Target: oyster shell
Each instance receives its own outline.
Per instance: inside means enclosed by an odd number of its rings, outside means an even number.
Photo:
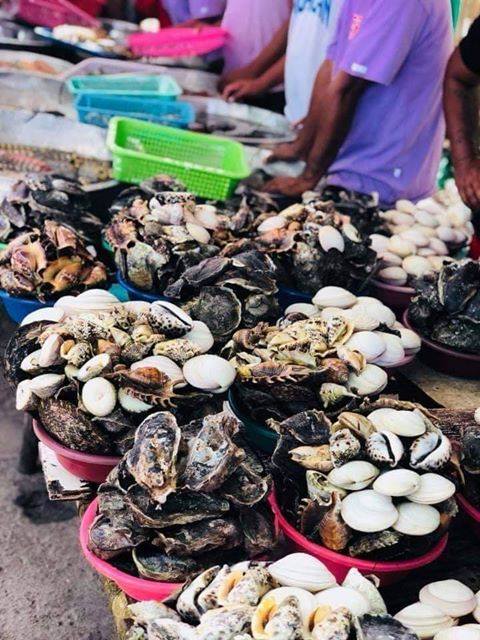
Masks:
[[[174,556],[161,553],[158,548],[148,545],[143,545],[133,550],[132,556],[138,571],[140,575],[150,579],[165,582],[183,582],[198,570],[198,565],[192,558],[179,558]]]
[[[358,623],[362,640],[377,640],[380,638],[392,638],[392,640],[418,640],[418,636],[412,631],[411,631],[399,621],[388,615],[371,615],[367,614],[360,619]]]

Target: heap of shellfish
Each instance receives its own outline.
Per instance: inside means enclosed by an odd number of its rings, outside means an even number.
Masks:
[[[468,501],[476,508],[480,510],[480,411],[477,409],[475,413],[475,420],[476,424],[468,426],[463,432],[460,444],[461,476],[463,487],[463,492]]]
[[[416,283],[416,294],[412,299],[409,307],[408,314],[410,320],[420,334],[446,346],[463,352],[480,354],[480,261],[465,259],[460,261],[445,265],[437,274],[422,279]]]
[[[95,248],[86,245],[77,233],[71,228],[48,219],[39,227],[20,234],[10,241],[5,250],[0,253],[0,288],[14,296],[33,297],[42,300],[55,298],[67,292],[77,293],[86,289],[105,284],[107,280],[107,270],[104,264],[96,258]]]
[[[339,315],[333,315],[328,318],[317,316],[295,321],[282,327],[259,323],[255,328],[238,330],[223,351],[237,370],[237,380],[232,391],[245,414],[256,420],[264,421],[272,417],[280,421],[301,411],[312,409],[323,409],[334,413],[346,407],[358,404],[360,395],[372,395],[381,391],[387,383],[387,374],[375,364],[367,364],[366,358],[351,342],[355,337],[353,323]]]
[[[238,561],[271,551],[276,546],[272,515],[265,501],[270,490],[271,482],[260,461],[243,441],[239,431],[240,423],[228,413],[209,415],[180,427],[170,412],[157,412],[144,419],[137,429],[132,446],[98,490],[99,513],[89,531],[89,548],[97,555],[144,577],[158,581],[181,582],[216,562],[219,550],[227,558]]]
[[[182,640],[236,640],[240,639],[267,640],[371,640],[380,637],[387,637],[393,640],[415,640],[416,636],[397,620],[388,615],[387,610],[374,577],[366,578],[355,568],[351,569],[341,585],[337,585],[335,578],[321,561],[305,553],[294,553],[275,562],[244,562],[231,566],[227,565],[211,567],[188,582],[176,596],[163,603],[141,602],[126,606],[125,618],[133,621],[126,638],[145,640],[170,637]]]
[[[277,214],[265,214],[257,227],[257,235],[255,241],[258,247],[270,255],[277,265],[279,273],[278,280],[282,285],[308,293],[314,293],[322,287],[334,284],[355,292],[361,291],[376,272],[377,264],[377,255],[370,247],[370,241],[362,236],[346,217],[338,213],[332,202],[324,202],[319,198],[310,200],[306,203],[295,204]]]
[[[235,369],[224,359],[208,353],[213,344],[212,334],[202,322],[194,321],[179,308],[169,302],[131,302],[119,304],[111,294],[100,291],[76,302],[68,297],[58,306],[38,312],[14,334],[6,348],[4,363],[7,378],[16,391],[16,407],[38,418],[50,435],[67,447],[84,452],[101,454],[123,452],[131,446],[136,427],[146,415],[161,408],[173,408],[180,421],[191,420],[209,407],[218,410],[222,395],[235,379]]]
[[[452,454],[451,443],[425,409],[412,403],[381,398],[375,402],[365,401],[356,412],[342,412],[333,424],[322,412],[311,411],[299,414],[280,423],[271,421],[271,425],[281,436],[273,456],[275,487],[278,501],[287,518],[308,538],[334,551],[367,559],[402,559],[423,554],[443,536],[456,509],[454,497],[456,485],[449,477],[448,467]]]
[[[371,369],[368,364],[373,363],[381,366],[392,367],[402,362],[405,358],[418,352],[421,346],[421,341],[418,335],[397,321],[393,311],[377,299],[369,296],[356,296],[343,288],[335,286],[328,286],[319,290],[312,299],[312,303],[295,303],[286,308],[284,317],[278,323],[282,327],[299,320],[315,317],[326,319],[337,316],[343,317],[354,325],[354,333],[345,344],[344,348],[360,352],[365,356],[367,367],[355,379],[356,390],[361,396],[379,392],[381,384],[386,385],[386,374]],[[379,378],[377,383],[375,373]]]

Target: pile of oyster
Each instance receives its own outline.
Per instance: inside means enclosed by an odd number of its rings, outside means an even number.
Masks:
[[[265,421],[271,418],[282,420],[299,412],[311,409],[324,409],[334,413],[357,404],[361,395],[372,395],[380,393],[387,383],[387,374],[377,365],[368,363],[365,355],[358,350],[355,342],[362,333],[354,334],[354,324],[339,314],[326,318],[315,316],[291,322],[285,322],[285,326],[270,326],[266,323],[259,323],[255,328],[238,330],[223,351],[237,371],[237,379],[232,391],[243,412],[254,420]],[[371,333],[376,340],[378,335]]]
[[[476,425],[467,427],[462,435],[461,444],[461,478],[463,486],[463,492],[468,501],[476,508],[480,510],[480,412],[477,408],[475,415]]]
[[[86,289],[105,284],[107,280],[107,271],[105,265],[97,259],[95,249],[86,245],[79,235],[72,228],[48,219],[38,227],[20,234],[10,241],[5,250],[0,253],[0,288],[15,296],[34,297],[42,301],[58,297],[66,292],[77,293]]]
[[[171,408],[182,422],[221,406],[222,396],[235,379],[235,369],[225,359],[207,353],[213,344],[213,336],[203,323],[193,320],[179,308],[168,302],[112,304],[108,293],[99,292],[78,302],[79,310],[67,296],[59,307],[43,310],[43,316],[37,313],[13,335],[6,349],[4,363],[7,379],[16,390],[16,409],[30,412],[56,440],[69,448],[90,453],[102,454],[124,452],[131,446],[136,428],[146,415],[161,408]]]
[[[460,261],[445,265],[437,274],[425,277],[416,283],[416,294],[412,299],[408,312],[409,319],[420,334],[446,346],[467,353],[480,354],[480,261],[465,259]]]
[[[378,590],[374,577],[366,578],[354,567],[349,571],[342,585],[337,585],[335,578],[321,561],[307,554],[294,553],[270,564],[262,562],[217,566],[208,569],[186,584],[177,596],[163,603],[139,602],[127,606],[126,617],[134,622],[127,635],[128,640],[156,640],[160,638],[172,638],[176,640],[317,640],[372,640],[387,637],[393,640],[415,640],[416,636],[398,621],[388,615],[385,604]]]
[[[332,317],[343,317],[353,325],[353,334],[345,344],[344,348],[360,352],[365,358],[366,363],[371,363],[386,367],[393,367],[402,362],[405,358],[418,352],[421,346],[421,341],[418,335],[397,321],[393,311],[377,299],[369,296],[357,296],[342,288],[334,286],[328,286],[319,290],[312,299],[312,303],[295,303],[286,308],[284,317],[278,323],[282,327],[299,320],[315,317],[319,317],[327,320]],[[362,395],[378,392],[378,385],[372,385],[371,368],[366,368],[357,377],[357,392]],[[378,376],[382,375],[377,370],[373,370]],[[383,374],[385,382],[387,377]]]
[[[293,205],[277,214],[265,214],[257,229],[256,243],[261,250],[271,255],[278,268],[278,281],[283,285],[303,292],[314,293],[323,286],[337,285],[355,292],[361,291],[373,276],[377,268],[377,255],[370,247],[370,240],[361,236],[356,227],[351,224],[346,217],[338,213],[332,202],[323,202],[319,197],[305,203]]]
[[[420,640],[430,638],[437,640],[480,640],[480,591],[476,594],[466,585],[456,579],[447,579],[425,585],[419,592],[419,601],[404,608],[395,615],[395,619],[415,633]],[[459,625],[460,619],[472,615],[477,623],[469,623],[468,620]]]
[[[90,204],[88,196],[79,181],[59,175],[49,175],[27,174],[24,178],[13,185],[10,191],[0,204],[0,242],[7,242],[20,233],[36,229],[48,219],[60,224],[68,226],[73,229],[88,243],[92,243],[96,246],[100,245],[102,221],[89,211]]]
[[[379,560],[402,560],[424,554],[442,537],[456,511],[455,494],[456,486],[447,475],[452,452],[452,445],[426,410],[412,403],[381,398],[373,403],[366,401],[357,412],[342,412],[333,424],[322,412],[314,411],[301,413],[280,423],[271,423],[280,436],[273,458],[275,488],[279,505],[286,516],[307,538],[332,550],[356,557]]]
[[[260,322],[273,322],[278,318],[279,309],[276,297],[275,266],[271,259],[250,246],[237,247],[231,244],[220,255],[205,259],[197,264],[179,272],[179,277],[165,289],[165,295],[176,302],[196,320],[204,322],[210,329],[217,343],[226,343],[239,327],[253,327]]]
[[[89,531],[89,547],[98,557],[111,560],[125,570],[153,580],[172,582],[181,582],[218,561],[218,553],[234,562],[269,552],[276,546],[272,515],[265,501],[271,485],[270,478],[255,455],[244,443],[239,432],[240,423],[227,413],[209,415],[180,427],[170,412],[157,412],[147,417],[137,429],[133,445],[99,488],[98,497],[98,514]]]

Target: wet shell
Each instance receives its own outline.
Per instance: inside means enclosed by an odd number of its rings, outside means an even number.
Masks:
[[[419,488],[420,484],[420,476],[413,471],[405,469],[396,469],[384,473],[377,478],[373,485],[373,489],[381,494],[393,497],[400,497],[409,496]]]
[[[46,308],[41,308],[34,311],[25,316],[19,326],[24,326],[35,322],[46,321],[52,322],[54,323],[62,321],[65,316],[65,313],[63,309],[55,307],[44,307]]]
[[[386,386],[388,382],[388,375],[383,369],[373,364],[367,364],[361,373],[358,374],[353,372],[349,375],[348,386],[351,390],[361,396],[374,395],[380,393]]]
[[[319,308],[332,307],[337,307],[342,309],[346,309],[354,305],[356,301],[356,296],[345,289],[335,286],[326,286],[319,290],[312,299],[312,303]]]
[[[371,331],[359,331],[352,336],[347,342],[345,346],[350,349],[358,351],[363,354],[368,362],[371,362],[381,356],[387,347],[386,343],[382,336]]]
[[[326,225],[321,227],[318,233],[318,236],[320,245],[325,252],[327,252],[331,249],[335,249],[342,253],[345,248],[345,242],[343,237],[341,233],[336,229],[332,226]]]
[[[410,501],[421,504],[433,505],[447,500],[455,494],[456,489],[455,484],[440,474],[430,473],[426,473],[420,476],[420,484],[416,491],[409,496]]]
[[[393,266],[382,269],[378,272],[378,277],[383,281],[389,284],[397,286],[402,286],[406,285],[408,279],[408,275],[402,267],[397,267]]]
[[[460,581],[452,579],[449,579],[431,583],[425,586],[420,590],[419,599],[422,603],[430,605],[440,610],[445,614],[454,618],[458,618],[469,614],[473,612],[476,606],[476,598],[474,592]]]
[[[315,593],[336,585],[336,580],[333,575],[322,562],[314,557],[304,553],[292,553],[269,565],[268,570],[274,579],[282,586],[297,587]]]
[[[425,433],[426,429],[426,425],[421,412],[414,410],[415,411],[400,410],[388,408],[381,408],[375,410],[369,414],[368,418],[374,425],[377,431],[389,431],[403,437],[412,437],[419,436]]]
[[[431,638],[437,633],[443,629],[450,628],[456,624],[456,620],[429,605],[418,602],[406,607],[397,613],[394,617],[405,626],[417,634],[420,640]]]
[[[344,586],[337,586],[315,595],[315,602],[316,606],[323,606],[327,605],[335,609],[342,607],[347,608],[353,615],[358,616],[364,615],[370,611],[370,604],[366,597],[356,589]]]
[[[226,360],[218,356],[209,354],[204,354],[192,358],[185,363],[183,367],[183,375],[186,381],[192,386],[196,388],[217,394],[224,393],[231,385],[234,381],[236,374],[235,368]]]
[[[332,469],[328,475],[329,482],[341,488],[351,491],[359,491],[364,489],[372,483],[379,474],[379,470],[372,464],[368,462],[358,460],[354,460],[345,464],[340,467]]]
[[[152,367],[167,375],[174,385],[180,385],[185,382],[181,368],[172,360],[164,356],[150,356],[132,364],[130,368],[133,371],[140,368],[148,367]]]
[[[440,526],[440,514],[437,509],[431,506],[422,504],[417,504],[410,502],[404,502],[397,506],[399,517],[392,527],[397,531],[407,535],[418,536],[427,535],[435,531]]]
[[[342,502],[341,509],[341,514],[343,519],[352,529],[366,533],[370,533],[379,532],[392,526],[398,518],[398,512],[390,497],[379,494],[371,489],[349,494]]]
[[[108,415],[114,410],[116,403],[116,392],[115,388],[106,378],[97,377],[91,379],[86,382],[82,389],[82,402],[87,412],[98,417],[103,417]]]
[[[451,456],[452,448],[450,441],[444,434],[439,431],[429,431],[418,438],[412,443],[410,451],[410,464],[413,468],[428,471],[440,469],[448,462]]]
[[[42,374],[34,378],[30,381],[30,389],[37,397],[44,399],[51,397],[60,389],[64,382],[66,376],[59,374],[55,374],[45,373],[47,374]]]
[[[404,447],[402,442],[396,434],[388,431],[380,431],[368,436],[366,443],[366,451],[369,458],[375,463],[382,465],[387,465],[391,467],[395,467],[399,463],[403,456],[404,452]]]
[[[75,377],[81,382],[86,382],[91,379],[97,377],[111,369],[111,358],[108,353],[104,353],[95,356],[89,360],[81,367]]]
[[[342,584],[342,586],[352,588],[362,594],[368,601],[370,606],[368,613],[376,615],[382,615],[387,614],[387,608],[383,599],[378,589],[379,581],[375,576],[369,576],[367,577],[362,574],[353,566],[349,571]]]

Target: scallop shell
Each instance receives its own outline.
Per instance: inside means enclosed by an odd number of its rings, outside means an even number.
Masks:
[[[368,600],[370,607],[368,612],[372,615],[383,615],[387,614],[387,608],[383,599],[378,589],[379,579],[375,576],[364,576],[357,568],[352,567],[347,574],[342,584],[343,587],[349,587],[354,589],[363,595]]]
[[[373,364],[367,364],[363,370],[358,374],[353,372],[349,374],[348,386],[351,390],[361,396],[373,395],[381,392],[386,386],[388,382],[388,375],[383,369]]]
[[[110,355],[107,353],[103,353],[92,357],[81,367],[75,377],[81,382],[86,382],[91,379],[99,376],[110,369],[112,364]]]
[[[318,237],[320,245],[325,252],[327,252],[332,249],[335,249],[342,253],[345,248],[345,242],[343,236],[334,226],[326,225],[321,227],[318,233]]]
[[[276,229],[280,229],[286,227],[287,223],[285,217],[279,215],[275,215],[265,219],[257,228],[258,233],[262,234]]]
[[[328,475],[328,481],[338,487],[351,491],[358,491],[364,489],[372,483],[379,474],[379,471],[372,463],[359,460],[353,460],[340,467],[332,469]]]
[[[171,359],[165,356],[150,356],[132,364],[130,368],[133,371],[140,368],[148,367],[152,367],[167,375],[174,385],[180,385],[185,382],[181,368]]]
[[[186,381],[192,386],[196,388],[217,394],[224,393],[231,385],[234,381],[236,374],[235,368],[226,360],[218,356],[210,354],[203,354],[192,358],[185,363],[183,367],[183,375]]]
[[[51,397],[60,389],[64,382],[65,376],[61,374],[45,373],[47,374],[42,374],[30,380],[30,389],[37,397],[44,399]]]
[[[374,363],[381,366],[393,366],[401,362],[405,357],[405,353],[400,338],[395,335],[382,332],[375,332],[381,336],[385,343],[386,348],[382,354],[374,360]]]
[[[341,515],[346,524],[355,530],[367,533],[379,532],[389,528],[395,523],[398,517],[398,512],[390,497],[378,493],[372,490],[365,490],[348,494],[342,501],[341,506]]]
[[[476,598],[474,592],[460,581],[453,579],[449,579],[431,583],[425,586],[420,590],[419,599],[422,603],[430,605],[440,610],[445,614],[455,618],[465,616],[473,612],[476,606]]]
[[[355,304],[356,300],[356,296],[343,288],[335,286],[327,286],[320,289],[315,295],[312,300],[312,303],[319,308],[332,307],[337,307],[343,309],[349,308]]]
[[[373,423],[377,431],[389,431],[403,437],[415,437],[424,434],[426,430],[426,425],[422,415],[418,410],[409,411],[405,410],[399,410],[388,408],[381,408],[375,410],[368,415],[369,420]]]
[[[456,624],[456,620],[438,610],[430,605],[418,602],[406,607],[397,613],[394,617],[405,626],[417,634],[420,640],[431,638],[440,631],[451,627]]]
[[[409,497],[410,501],[421,504],[434,505],[448,499],[454,495],[456,490],[455,484],[440,474],[430,473],[426,473],[420,476],[420,482],[418,488]]]
[[[418,504],[410,502],[404,502],[397,506],[399,516],[397,520],[393,525],[394,530],[407,535],[418,536],[427,535],[434,532],[440,526],[440,515],[439,511],[430,505]]]
[[[386,343],[382,336],[370,331],[361,331],[354,333],[345,346],[351,350],[356,350],[363,354],[368,362],[371,362],[380,356],[386,349]]]
[[[286,556],[268,566],[268,570],[272,576],[281,586],[296,587],[315,593],[336,585],[336,580],[334,576],[321,561],[310,555],[303,553],[294,553]]]
[[[318,309],[315,305],[307,303],[295,303],[288,306],[285,310],[285,315],[296,313],[302,314],[307,317],[312,317],[318,314]]]
[[[330,606],[333,610],[343,607],[347,608],[353,615],[358,616],[364,615],[370,611],[370,604],[367,598],[361,593],[357,589],[346,586],[338,586],[326,590],[315,595],[315,603],[317,607],[322,606]]]
[[[427,258],[416,255],[411,255],[403,259],[402,266],[406,273],[416,278],[422,278],[428,273],[432,271],[432,266]]]
[[[25,316],[21,322],[19,326],[24,326],[35,322],[44,321],[55,322],[60,322],[64,319],[65,315],[65,311],[63,309],[55,307],[44,307],[46,308],[41,308],[34,311]]]
[[[381,474],[375,481],[372,488],[379,493],[392,497],[403,497],[408,496],[417,491],[420,485],[420,476],[416,472],[406,469],[395,469]]]

